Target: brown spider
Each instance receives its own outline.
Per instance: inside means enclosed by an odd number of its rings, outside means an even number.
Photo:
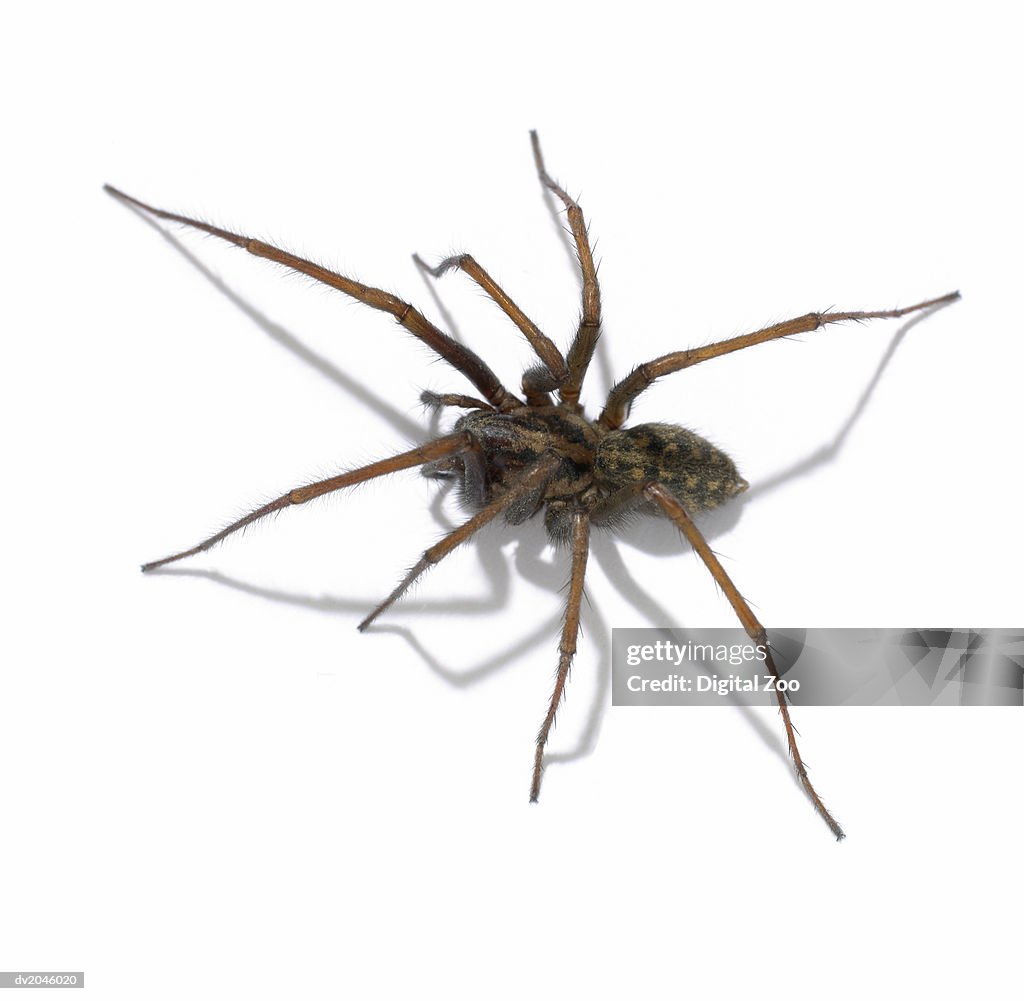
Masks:
[[[729,457],[695,433],[676,425],[656,423],[623,428],[633,401],[658,378],[727,353],[841,321],[899,317],[958,299],[958,291],[898,310],[812,313],[703,347],[671,353],[642,364],[613,387],[597,420],[585,418],[579,401],[582,384],[597,343],[601,321],[600,288],[581,207],[546,173],[536,132],[531,133],[533,153],[540,181],[564,203],[582,274],[582,316],[566,355],[529,319],[470,254],[454,256],[427,270],[436,277],[451,269],[463,270],[498,304],[528,340],[541,363],[523,373],[521,398],[508,390],[480,357],[440,330],[410,304],[378,288],[368,286],[261,241],[153,207],[107,185],[105,191],[147,214],[201,230],[337,289],[368,306],[392,314],[399,323],[464,375],[482,396],[423,393],[427,405],[467,410],[448,436],[349,472],[291,490],[189,549],[142,566],[146,572],[207,550],[229,535],[275,511],[399,470],[421,465],[429,475],[460,477],[465,501],[478,513],[427,550],[394,590],[358,626],[363,631],[423,573],[499,515],[518,525],[544,509],[545,527],[553,541],[570,545],[571,571],[556,683],[537,738],[530,797],[537,801],[542,777],[544,752],[575,652],[591,526],[613,526],[630,512],[642,507],[668,517],[678,526],[724,592],[749,637],[767,648],[767,634],[691,519],[693,514],[719,506],[748,487]],[[845,836],[810,783],[798,749],[785,695],[776,690],[789,748],[801,784],[837,839]],[[765,664],[778,680],[778,672],[769,651]]]

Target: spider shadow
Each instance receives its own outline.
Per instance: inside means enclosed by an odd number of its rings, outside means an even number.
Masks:
[[[828,442],[748,489],[726,505],[700,516],[699,523],[702,532],[710,541],[731,531],[739,521],[746,507],[757,499],[811,474],[835,461],[859,421],[868,408],[871,399],[896,353],[910,331],[933,314],[951,304],[942,304],[917,314],[904,322],[892,337],[846,418]],[[631,547],[651,555],[662,555],[673,550],[672,540],[679,537],[673,525],[663,518],[639,515],[638,528],[627,541]]]
[[[571,230],[564,222],[565,207],[538,178],[544,203],[556,232],[559,242],[566,254],[576,284],[578,301],[582,302],[583,284],[575,243]],[[438,292],[437,280],[431,278],[424,268],[417,267],[428,293],[448,332],[455,340],[464,341],[458,323]],[[612,368],[603,331],[597,342],[593,360],[596,365],[602,386],[602,395],[606,395],[612,385]],[[600,262],[595,259],[595,268],[600,271]],[[596,243],[592,249],[596,251]]]
[[[953,303],[945,303],[916,314],[902,324],[893,336],[845,422],[829,442],[802,459],[750,488],[742,497],[744,504],[769,493],[790,482],[798,479],[835,460],[856,425],[866,410],[871,399],[892,359],[909,332],[936,312],[946,308]]]
[[[728,533],[738,522],[746,505],[755,499],[810,474],[835,460],[865,411],[885,372],[906,336],[915,326],[949,304],[942,304],[916,315],[903,323],[893,336],[846,419],[829,442],[745,492],[733,503],[706,514],[699,519],[701,530],[709,542]],[[605,535],[597,535],[592,543],[592,553],[608,580],[613,581],[619,594],[654,628],[665,630],[664,639],[674,640],[668,624],[679,621],[679,612],[670,612],[636,581],[623,560],[620,549]],[[642,522],[624,544],[640,551],[660,557],[674,556],[692,549],[670,522],[658,517],[639,515],[637,521]],[[768,749],[782,761],[795,785],[803,791],[800,781],[791,765],[787,747],[780,730],[766,725],[760,714],[731,695],[726,696],[746,720]],[[611,638],[609,633],[602,637],[610,646]]]
[[[269,337],[375,413],[407,439],[423,442],[428,436],[425,429],[312,350],[238,294],[179,241],[142,211],[128,206]],[[732,529],[750,500],[795,480],[834,460],[864,411],[884,372],[906,334],[935,309],[914,316],[897,331],[846,421],[830,442],[746,492],[736,502],[701,519],[702,531],[710,541]],[[505,648],[466,668],[451,667],[424,646],[406,625],[377,625],[371,631],[398,634],[430,670],[452,687],[465,688],[482,681],[534,650],[556,633],[562,616],[558,602],[552,616]],[[491,585],[491,593],[482,598],[447,600],[441,603],[407,601],[402,608],[407,615],[486,615],[506,610],[511,596],[510,566],[493,526],[477,537],[475,550],[484,577]],[[547,765],[565,763],[586,757],[594,749],[611,684],[611,632],[598,606],[586,602],[582,611],[583,628],[593,637],[598,657],[597,682],[585,722],[572,748],[546,754]],[[308,595],[255,585],[215,570],[166,567],[149,575],[192,577],[263,599],[326,614],[364,613],[371,604],[364,598]],[[677,617],[657,602],[630,574],[610,533],[595,532],[592,538],[593,557],[622,598],[658,629]],[[544,558],[553,551],[539,522],[522,525],[512,558],[519,575],[542,591],[556,597],[568,574],[564,558]],[[676,528],[664,519],[641,517],[643,525],[630,542],[633,548],[663,557],[686,551]],[[749,707],[737,705],[758,736],[788,766],[788,754],[780,733],[769,728]],[[436,522],[449,530],[455,525],[444,514],[445,491],[440,490],[430,508]],[[427,288],[455,337],[459,332],[433,284],[424,277]],[[561,234],[566,234],[550,192],[542,185],[546,203]],[[605,382],[610,385],[607,353],[599,342],[598,353]],[[575,264],[575,248],[563,239]]]
[[[510,667],[551,640],[560,627],[562,613],[558,593],[564,585],[568,570],[563,554],[552,548],[538,520],[521,525],[516,539],[501,536],[503,526],[491,525],[477,536],[474,549],[483,578],[492,586],[488,596],[429,602],[410,598],[400,608],[405,616],[495,615],[508,609],[511,597],[511,563],[519,577],[551,597],[555,610],[550,617],[508,645],[467,666],[454,666],[429,649],[408,625],[378,623],[369,631],[396,635],[439,678],[454,688],[467,689]],[[732,530],[749,498],[778,488],[836,459],[871,398],[900,343],[912,327],[923,320],[926,314],[911,319],[895,334],[843,425],[828,443],[747,492],[734,504],[702,517],[701,529],[710,542]],[[582,611],[583,630],[592,637],[597,660],[597,679],[583,725],[571,747],[546,754],[546,767],[587,758],[596,745],[611,685],[611,630],[599,607],[587,600]],[[621,597],[655,628],[663,628],[680,617],[661,604],[630,573],[622,557],[619,540],[610,532],[595,531],[592,536],[592,557]],[[329,614],[365,613],[373,604],[366,598],[303,595],[244,582],[218,571],[168,568],[155,574],[195,577],[263,599]],[[672,524],[661,518],[639,515],[626,545],[660,557],[678,556],[689,548]],[[751,707],[732,702],[767,748],[776,755],[799,787],[781,732],[769,726]],[[447,516],[444,505],[452,481],[443,481],[430,506],[433,519],[447,532],[458,523]],[[510,557],[504,550],[513,545]]]
[[[137,207],[126,203],[122,203],[165,241],[217,291],[221,294],[269,338],[378,416],[406,440],[421,444],[426,440],[424,427],[390,404],[387,400],[368,389],[362,382],[346,373],[329,360],[306,346],[292,333],[282,325],[269,317],[237,292],[195,255],[186,245],[154,219]]]
[[[467,665],[456,665],[429,648],[417,635],[413,627],[398,623],[374,623],[366,633],[398,636],[415,656],[438,678],[455,689],[467,689],[519,663],[529,655],[543,651],[555,661],[558,655],[551,640],[560,634],[564,606],[560,594],[567,582],[568,562],[563,551],[552,548],[542,524],[536,520],[517,527],[517,535],[510,538],[505,525],[489,525],[476,536],[474,550],[482,576],[491,586],[488,595],[425,602],[408,596],[393,614],[414,620],[432,617],[497,616],[510,607],[512,572],[532,588],[551,597],[552,614],[500,648],[490,650],[486,656]],[[570,748],[549,752],[544,759],[547,766],[585,758],[594,750],[611,684],[611,628],[597,605],[587,598],[581,611],[582,630],[594,639],[593,646],[598,658],[595,691],[576,739]],[[253,597],[322,614],[349,616],[356,612],[362,617],[376,601],[357,596],[313,595],[264,586],[212,569],[168,567],[151,571],[148,575],[197,579]],[[438,499],[434,501],[434,517],[447,528],[449,524]]]
[[[136,206],[125,205],[275,343],[312,368],[377,415],[407,440],[422,442],[437,434],[441,411],[434,411],[427,429],[412,420],[321,355],[310,349],[285,327],[268,316],[230,286],[170,231]],[[459,669],[447,665],[424,646],[409,627],[398,625],[376,625],[372,631],[399,635],[436,675],[454,687],[465,688],[486,679],[557,635],[562,613],[557,604],[552,616],[508,647],[467,668]],[[508,607],[510,592],[510,569],[495,532],[486,532],[478,538],[476,549],[483,577],[492,584],[489,596],[430,604],[407,599],[402,609],[414,615],[467,615],[497,613]],[[365,613],[372,603],[366,598],[302,594],[264,586],[209,569],[165,567],[148,575],[195,578],[257,598],[325,614]],[[564,583],[565,571],[558,560],[543,558],[549,542],[538,524],[529,524],[517,540],[513,559],[518,575],[541,590],[556,596]],[[576,751],[548,754],[548,763],[572,760],[590,752],[595,744],[602,708],[610,687],[611,668],[610,645],[599,641],[600,659],[597,696],[587,717]],[[416,268],[430,297],[453,338],[463,340],[458,324],[438,292],[437,285],[422,268]],[[588,603],[582,611],[583,627],[596,638],[611,634],[599,611]],[[574,266],[575,251],[570,232],[558,223],[558,212],[545,186],[543,195]],[[456,526],[443,515],[445,489],[437,492],[430,508],[435,521],[448,531]],[[608,358],[603,343],[598,344],[598,359],[606,385],[610,385]]]

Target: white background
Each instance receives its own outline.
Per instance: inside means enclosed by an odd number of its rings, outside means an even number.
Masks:
[[[422,436],[421,388],[468,391],[467,384],[385,317],[211,240],[174,230],[193,260],[100,190],[103,182],[308,254],[442,314],[408,255],[471,250],[546,331],[565,345],[579,310],[574,262],[534,176],[526,132],[539,129],[551,171],[580,197],[598,243],[606,316],[602,363],[618,378],[637,362],[819,308],[891,308],[961,288],[964,298],[897,337],[898,321],[833,329],[714,361],[651,389],[633,417],[683,422],[730,451],[753,487],[742,503],[701,523],[768,627],[1020,626],[1021,175],[1018,54],[998,5],[728,5],[669,13],[643,1],[603,12],[577,4],[461,5],[175,5],[158,15],[115,2],[20,11],[5,31],[4,417],[4,612],[0,749],[0,969],[85,970],[94,998],[333,997],[861,997],[877,985],[935,996],[1009,997],[1019,935],[1022,719],[1016,710],[806,709],[796,717],[814,780],[850,835],[838,846],[793,783],[775,712],[610,708],[608,651],[611,626],[733,624],[729,606],[671,528],[654,523],[594,544],[584,633],[538,807],[527,803],[532,744],[553,680],[565,556],[546,547],[540,525],[495,528],[452,557],[368,635],[354,625],[460,512],[414,470],[282,516],[163,576],[143,578],[137,565],[183,547],[288,487],[406,448]],[[436,286],[462,334],[513,385],[531,355],[519,335],[462,275]],[[585,397],[593,413],[605,384],[600,365]]]

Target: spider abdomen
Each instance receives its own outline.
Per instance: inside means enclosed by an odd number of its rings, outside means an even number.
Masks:
[[[600,442],[594,462],[595,475],[600,486],[612,491],[656,481],[669,488],[689,511],[707,510],[718,506],[748,487],[731,458],[704,438],[683,427],[655,422],[609,433]]]

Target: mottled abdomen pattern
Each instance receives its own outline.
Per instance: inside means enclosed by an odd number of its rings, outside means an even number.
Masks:
[[[703,438],[691,431],[675,425],[655,423],[608,433],[600,442],[595,461],[595,475],[600,485],[612,491],[656,480],[668,487],[690,512],[714,508],[749,486],[739,474],[734,463],[727,455]]]

